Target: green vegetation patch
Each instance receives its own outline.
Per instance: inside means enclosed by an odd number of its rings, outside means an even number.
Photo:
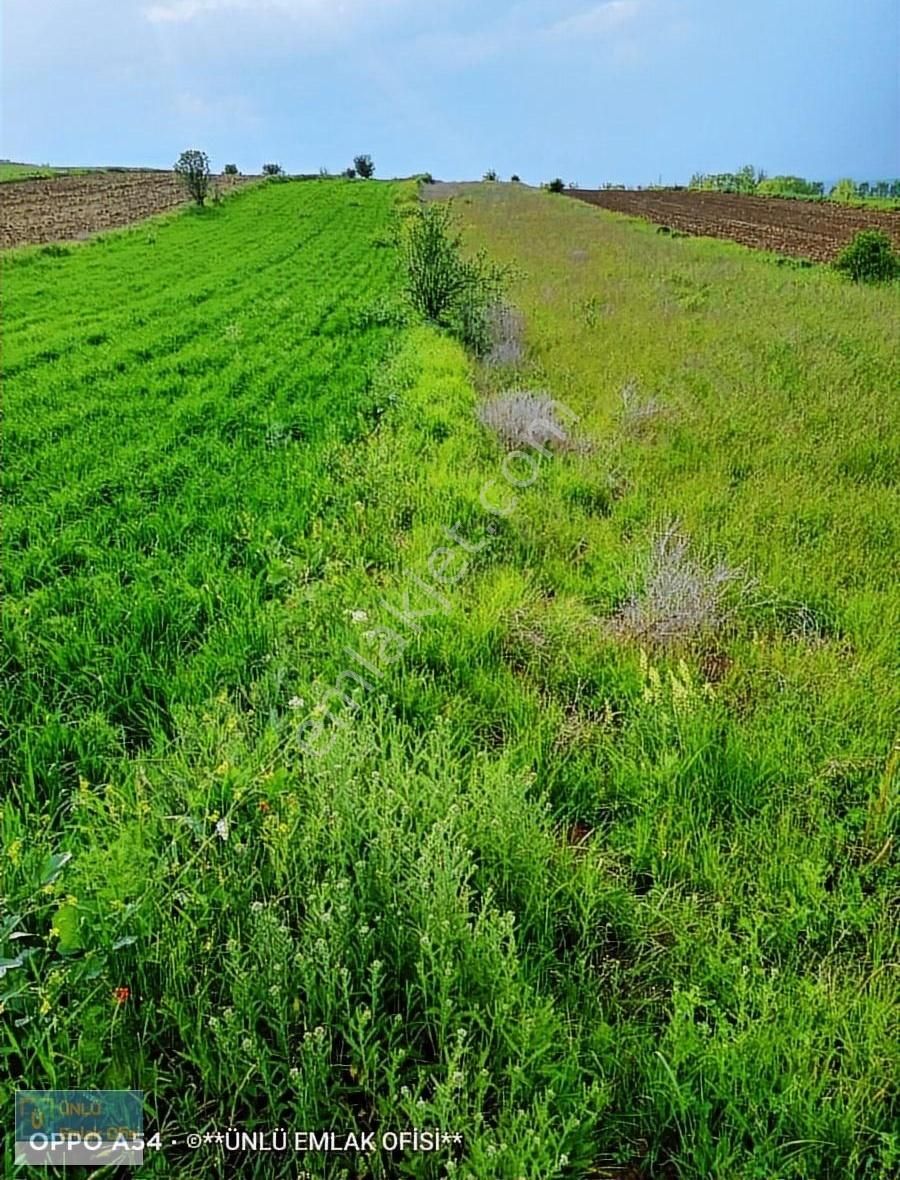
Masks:
[[[353,1158],[246,1153],[229,1166],[249,1178],[296,1175],[543,1180],[621,1173],[731,1179],[889,1176],[898,1159],[892,1062],[897,946],[888,903],[897,892],[893,549],[896,545],[894,291],[843,284],[834,273],[790,271],[718,242],[677,241],[548,195],[487,187],[464,206],[471,246],[520,269],[500,331],[516,341],[499,362],[475,369],[452,339],[415,322],[405,300],[400,227],[414,208],[414,186],[284,181],[59,255],[24,251],[7,266],[6,671],[1,938],[5,1077],[43,1084],[143,1087],[152,1128],[443,1129],[464,1137],[434,1153]],[[148,1175],[208,1176],[220,1164],[214,1153],[149,1152]],[[664,613],[698,591],[703,627],[672,629]]]

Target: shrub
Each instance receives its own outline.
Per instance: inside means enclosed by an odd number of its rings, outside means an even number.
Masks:
[[[510,179],[511,183],[521,183],[521,179],[518,174],[513,174]]]
[[[610,631],[618,636],[661,647],[685,643],[720,630],[729,618],[728,589],[737,583],[747,589],[749,584],[743,572],[720,562],[713,565],[692,558],[690,542],[673,522],[654,537],[648,559],[630,598],[609,622]]]
[[[493,169],[489,169],[484,173],[483,180],[487,182],[496,182],[500,179],[498,173]]]
[[[375,173],[375,167],[370,155],[359,155],[354,158],[353,163],[357,174],[364,179],[369,179],[373,177]]]
[[[856,282],[875,282],[888,281],[900,275],[900,258],[894,253],[891,241],[885,232],[873,229],[858,232],[841,253],[835,264],[836,269],[846,274]]]
[[[549,191],[553,193],[563,193],[565,190],[565,183],[561,178],[557,177],[548,184]]]
[[[461,255],[462,240],[448,205],[432,204],[418,207],[412,215],[404,246],[408,295],[415,309],[434,322],[447,328],[477,355],[483,355],[492,346],[491,313],[504,291],[509,271],[489,262],[482,251],[468,260]]]
[[[356,169],[352,167],[348,167],[342,174],[343,178],[352,179],[356,178],[357,174]]]
[[[277,176],[284,175],[284,169],[279,163],[265,163],[262,167],[262,173],[266,176]]]
[[[239,175],[239,170],[236,164],[232,163],[227,163],[224,168],[224,174],[230,176]]]
[[[435,183],[433,175],[430,172],[426,172],[421,175],[420,179],[422,183],[427,184],[431,184]]]
[[[515,365],[523,360],[525,353],[524,339],[525,333],[525,319],[521,312],[505,302],[500,301],[490,309],[488,318],[491,336],[491,347],[484,359],[487,364],[494,366]]]
[[[528,445],[540,449],[577,450],[582,448],[571,438],[568,425],[562,420],[574,414],[544,391],[515,390],[497,396],[483,404],[478,411],[478,416],[483,425],[494,432],[508,450],[518,450]]]
[[[199,206],[203,206],[209,191],[211,174],[209,159],[206,153],[195,149],[190,149],[182,152],[174,167],[174,171],[181,181],[189,195]]]

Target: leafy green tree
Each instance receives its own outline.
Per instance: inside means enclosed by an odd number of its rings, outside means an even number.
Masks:
[[[353,163],[357,174],[364,179],[369,179],[373,177],[375,173],[375,167],[370,155],[359,155],[354,158]]]
[[[211,176],[210,163],[207,154],[197,149],[190,149],[182,152],[178,160],[174,166],[174,170],[188,193],[198,206],[203,206],[209,192]]]
[[[842,178],[832,188],[829,194],[832,199],[839,201],[855,199],[858,195],[856,183],[851,178]]]
[[[284,169],[279,163],[267,163],[262,166],[262,173],[266,176],[277,176],[284,175]]]
[[[810,181],[798,176],[786,175],[778,175],[769,178],[765,178],[758,183],[756,191],[760,195],[773,195],[805,197],[821,196],[823,186],[821,182]]]

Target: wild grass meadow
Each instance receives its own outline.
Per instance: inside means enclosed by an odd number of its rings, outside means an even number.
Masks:
[[[486,184],[453,202],[469,248],[514,269],[492,349],[478,361],[409,306],[403,266],[404,225],[418,215],[415,182],[267,182],[223,203],[82,245],[15,252],[5,271],[4,774],[0,871],[0,1089],[75,1086],[144,1089],[147,1127],[165,1146],[147,1153],[144,1175],[509,1180],[664,1177],[685,1180],[886,1180],[900,1169],[897,958],[898,309],[896,284],[869,288],[716,241],[681,239],[551,194]],[[229,1128],[370,1131],[440,1128],[462,1137],[434,1152],[238,1154],[168,1146],[178,1132]]]

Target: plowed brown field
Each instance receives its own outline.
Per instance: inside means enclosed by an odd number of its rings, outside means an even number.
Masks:
[[[0,186],[0,246],[6,247],[82,239],[102,230],[120,227],[186,204],[184,189],[172,172],[135,171],[131,172],[103,172],[20,181],[11,181]],[[225,192],[253,178],[222,176],[214,179],[220,191]]]
[[[690,190],[568,190],[568,195],[609,210],[643,218],[688,234],[727,239],[755,248],[820,262],[831,262],[858,230],[880,227],[900,250],[900,213],[843,206],[835,203],[748,196]]]

